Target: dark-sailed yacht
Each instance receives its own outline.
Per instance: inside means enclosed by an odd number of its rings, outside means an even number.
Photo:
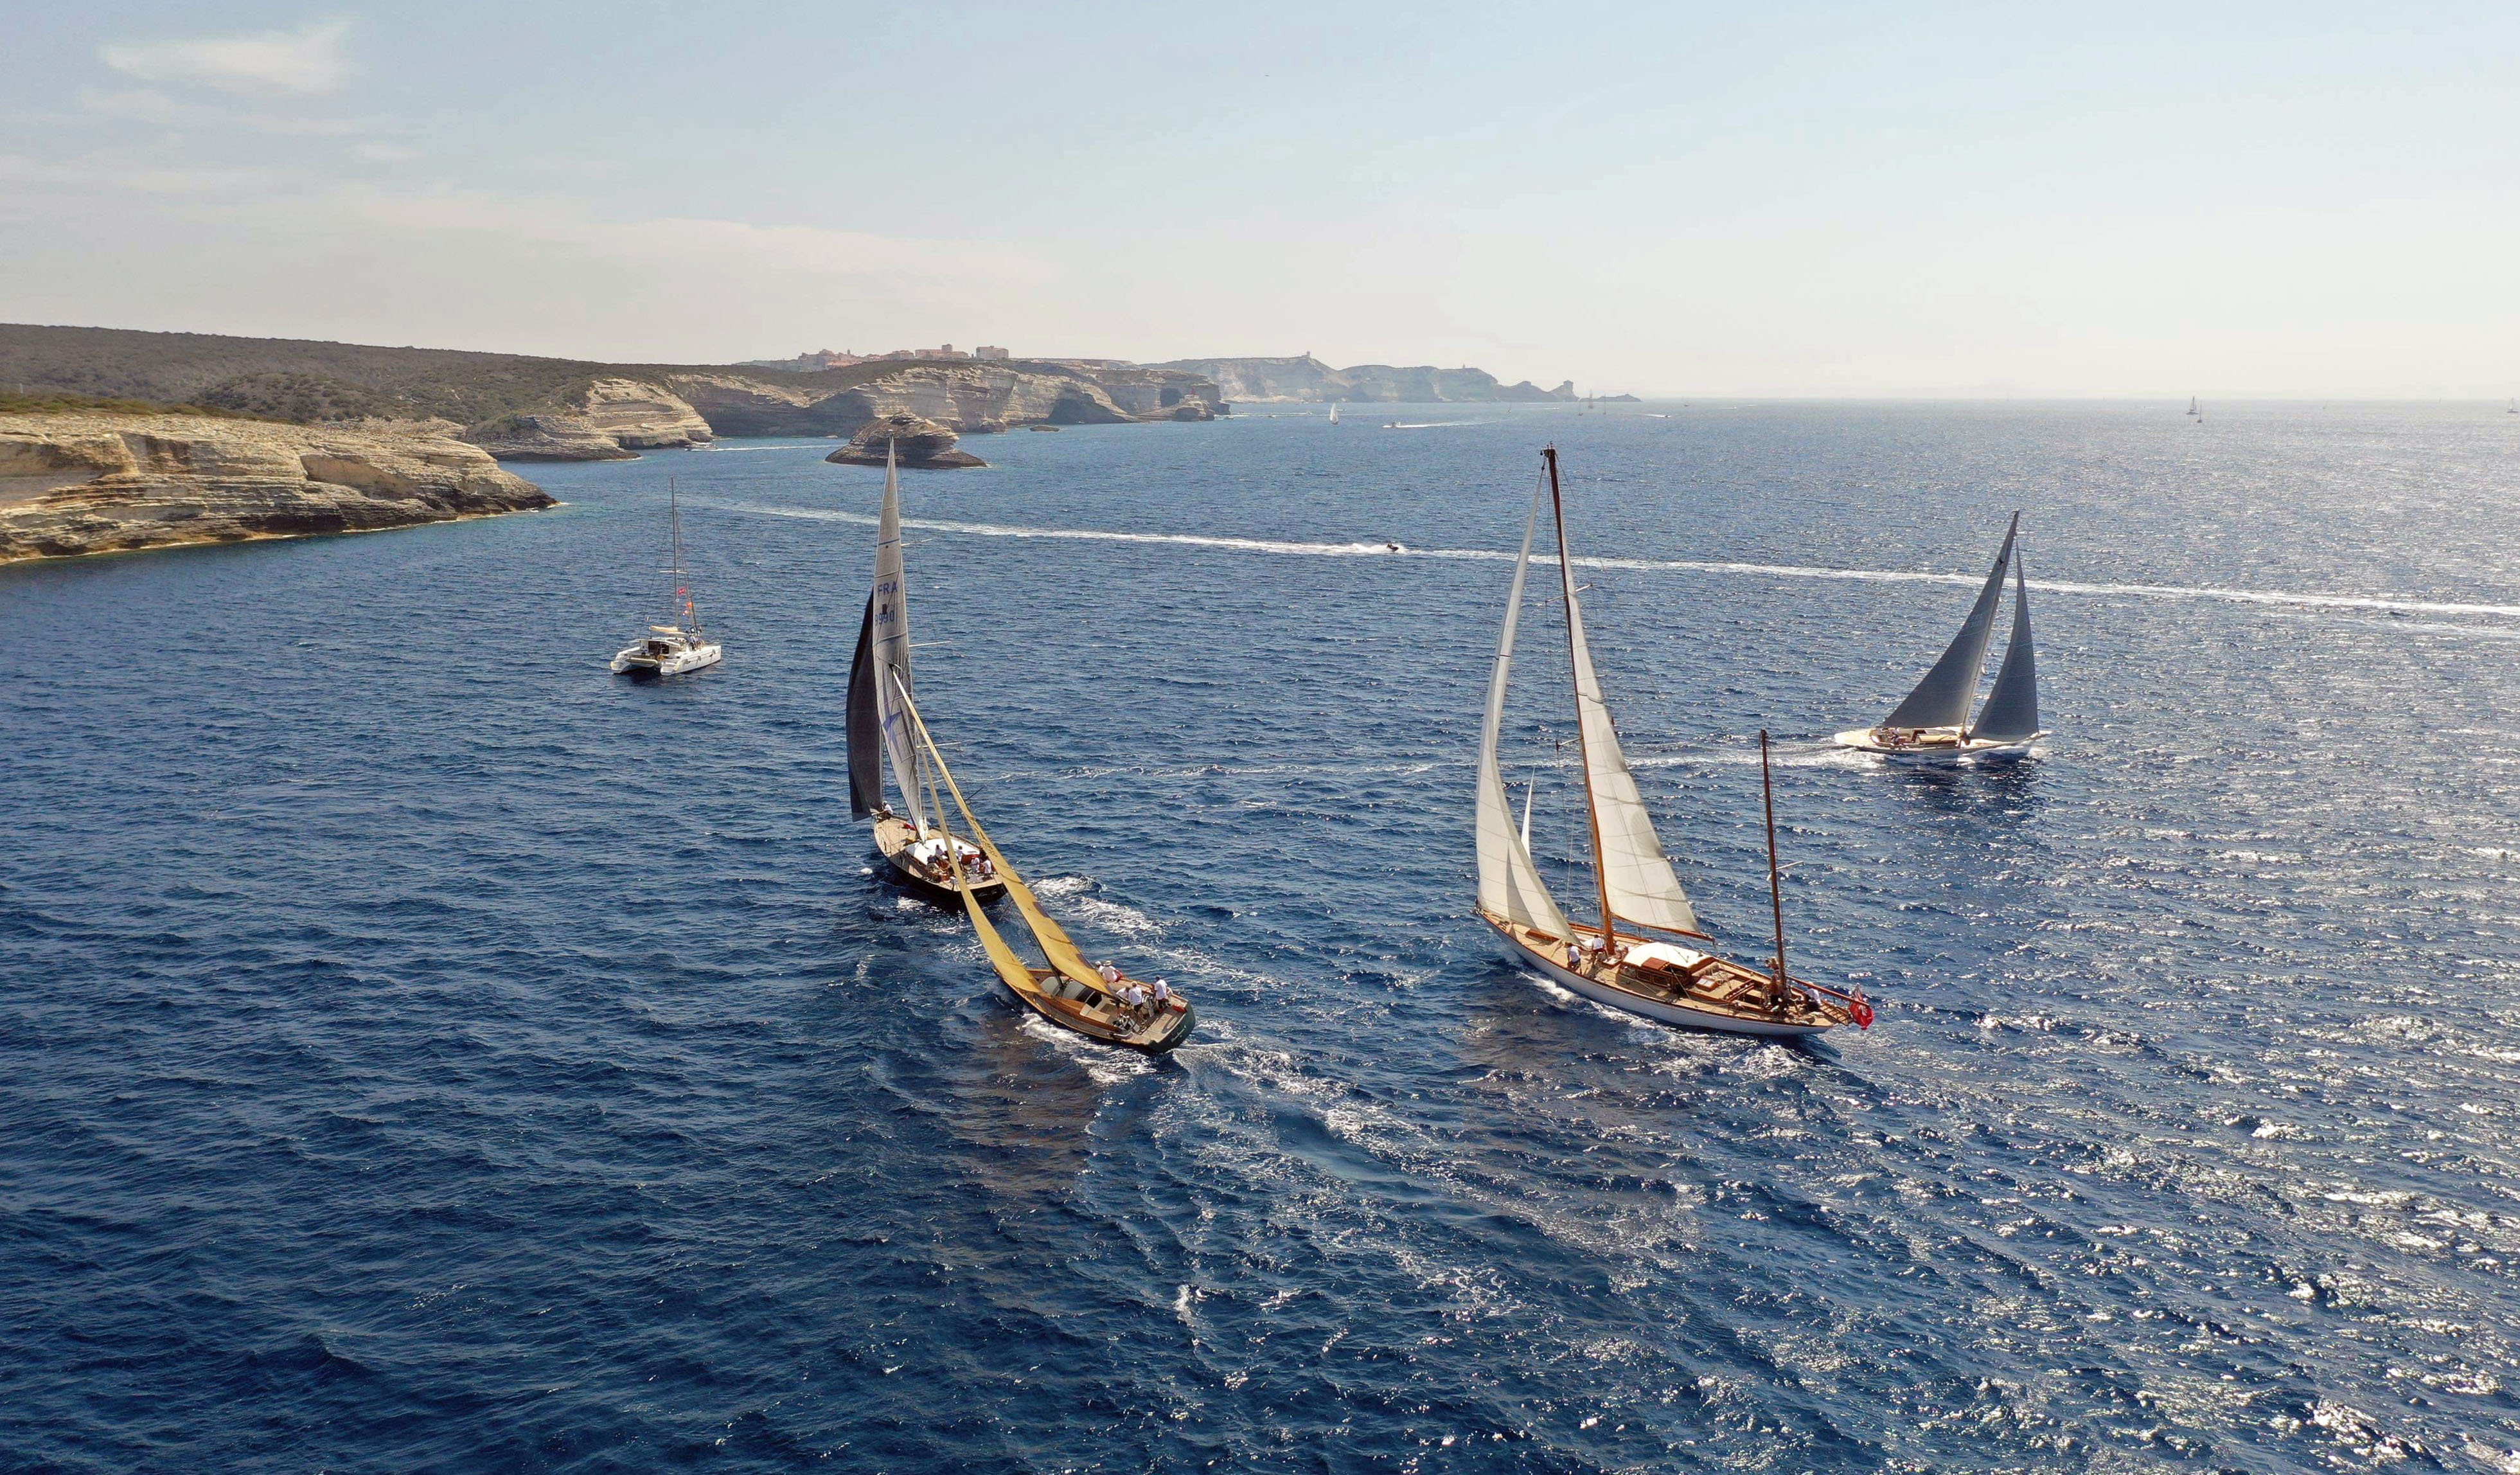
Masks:
[[[2020,513],[2015,512],[1995,563],[1958,633],[1913,690],[1875,727],[1835,733],[1835,743],[1899,763],[1952,764],[1966,761],[2006,760],[2028,757],[2035,741],[2048,735],[2040,726],[2036,663],[2023,563],[2016,546]],[[1994,685],[1982,706],[1975,701],[2007,571],[2014,579],[2014,608],[2010,638]]]
[[[994,899],[1006,890],[983,852],[947,832],[936,809],[934,789],[909,709],[912,669],[895,454],[888,444],[884,493],[880,511],[874,584],[865,606],[848,686],[846,725],[853,817],[873,820],[873,839],[892,873],[914,887],[944,899],[957,898],[966,887],[984,899]],[[899,805],[887,801],[883,782],[888,770]]]

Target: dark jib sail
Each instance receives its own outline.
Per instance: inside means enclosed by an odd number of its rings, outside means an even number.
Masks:
[[[846,702],[846,729],[853,817],[863,819],[879,811],[884,806],[881,771],[882,734],[873,652],[874,598],[869,596],[853,659]]]

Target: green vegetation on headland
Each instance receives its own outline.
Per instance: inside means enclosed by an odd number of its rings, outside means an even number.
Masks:
[[[180,415],[227,419],[259,420],[274,418],[229,408],[193,403],[172,403],[121,397],[107,397],[51,391],[35,392],[0,390],[0,414],[48,414],[68,412],[136,415]]]

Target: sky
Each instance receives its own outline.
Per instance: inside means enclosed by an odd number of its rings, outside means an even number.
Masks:
[[[998,344],[1024,355],[1136,358],[1313,353],[1333,363],[1462,364],[1600,392],[1715,396],[2497,397],[2520,392],[2520,7],[2494,5],[1463,4],[1419,6],[1028,4],[441,3],[388,8],[242,1],[70,5],[0,2],[0,319],[501,350],[622,361],[721,362],[832,348]]]

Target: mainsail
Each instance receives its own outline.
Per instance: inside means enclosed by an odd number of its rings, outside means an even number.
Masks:
[[[1107,993],[1110,990],[1062,927],[1042,909],[1035,895],[996,847],[972,812],[929,733],[905,695],[900,699],[928,754],[935,773],[942,777],[975,843],[987,857],[1009,896],[1013,899],[1046,958],[1058,973],[1087,988]],[[980,917],[980,929],[993,960],[1004,971],[996,931]],[[978,918],[978,905],[968,885],[962,889],[968,909]]]
[[[1491,914],[1562,940],[1573,937],[1568,924],[1544,885],[1528,851],[1528,807],[1520,836],[1514,830],[1499,765],[1499,744],[1513,649],[1540,496],[1536,491],[1510,589],[1483,724],[1476,813],[1480,906]]]
[[[2017,531],[2019,515],[2016,511],[1993,568],[1972,610],[1951,644],[1908,697],[1884,719],[1883,726],[1912,729],[1954,728],[1964,727],[1981,677],[1995,615]]]
[[[912,668],[898,497],[898,477],[893,448],[888,441],[885,488],[880,513],[874,587],[871,598],[874,672],[882,746],[908,820],[923,835],[928,825],[921,798],[916,761],[917,742],[901,698],[912,688]]]
[[[2040,732],[2036,667],[2022,560],[2014,559],[2015,590],[2014,619],[2008,646],[1993,688],[1969,734],[1972,739],[2007,743],[2029,740]]]
[[[873,650],[874,598],[871,594],[866,604],[852,664],[846,701],[846,733],[853,817],[863,819],[880,810],[883,805],[881,766],[882,734]]]
[[[1590,656],[1565,537],[1561,504],[1558,510],[1559,559],[1585,768],[1595,825],[1604,900],[1612,916],[1604,919],[1605,928],[1616,918],[1693,934],[1699,933],[1693,910],[1661,845],[1629,767]]]

